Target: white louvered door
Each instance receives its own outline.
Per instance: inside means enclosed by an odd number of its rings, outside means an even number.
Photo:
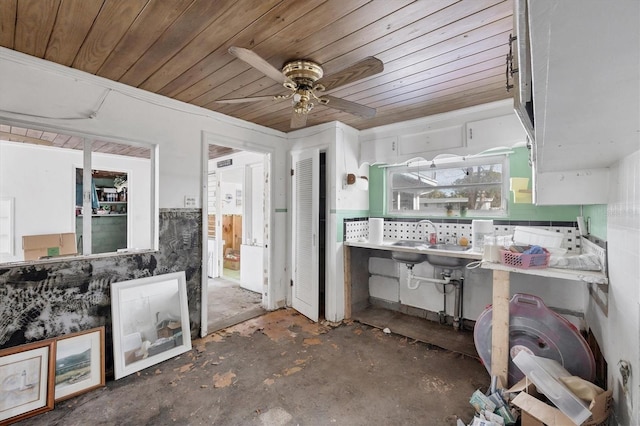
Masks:
[[[318,321],[319,309],[319,276],[318,272],[319,262],[318,238],[319,216],[319,150],[307,150],[293,155],[292,160],[294,174],[292,178],[293,208],[293,272],[292,307],[313,321]]]

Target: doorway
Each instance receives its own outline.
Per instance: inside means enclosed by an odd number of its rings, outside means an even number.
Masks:
[[[208,291],[207,328],[209,333],[222,329],[262,314],[267,311],[263,310],[264,281],[265,198],[268,193],[265,189],[265,164],[268,170],[270,158],[268,154],[233,149],[231,153],[223,149],[224,155],[211,155],[208,163],[207,222],[208,252],[207,261]],[[222,147],[209,146],[217,150]]]

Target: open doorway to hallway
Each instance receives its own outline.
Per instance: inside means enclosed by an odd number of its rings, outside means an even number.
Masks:
[[[208,280],[208,313],[207,328],[210,333],[264,313],[263,298],[266,294],[265,283],[265,218],[266,177],[265,170],[269,170],[270,154],[259,153],[209,145],[210,157],[208,164],[207,228],[208,246],[207,270]]]

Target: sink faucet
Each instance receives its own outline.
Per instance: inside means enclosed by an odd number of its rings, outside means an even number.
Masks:
[[[429,244],[433,245],[437,244],[438,240],[438,232],[437,228],[434,223],[429,220],[421,220],[416,223],[416,227],[421,224],[425,224],[430,225],[433,231],[433,232],[429,234],[425,233],[425,239]]]

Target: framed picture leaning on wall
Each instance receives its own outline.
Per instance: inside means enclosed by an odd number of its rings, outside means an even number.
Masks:
[[[185,276],[184,272],[179,272],[115,283],[111,285],[113,331],[114,368],[116,380],[133,373],[191,350],[191,340]]]
[[[104,326],[62,336],[56,339],[55,374],[55,401],[58,402],[81,394],[105,385],[104,337],[105,333]]]
[[[8,424],[54,409],[55,340],[46,340],[0,350],[0,424]]]

